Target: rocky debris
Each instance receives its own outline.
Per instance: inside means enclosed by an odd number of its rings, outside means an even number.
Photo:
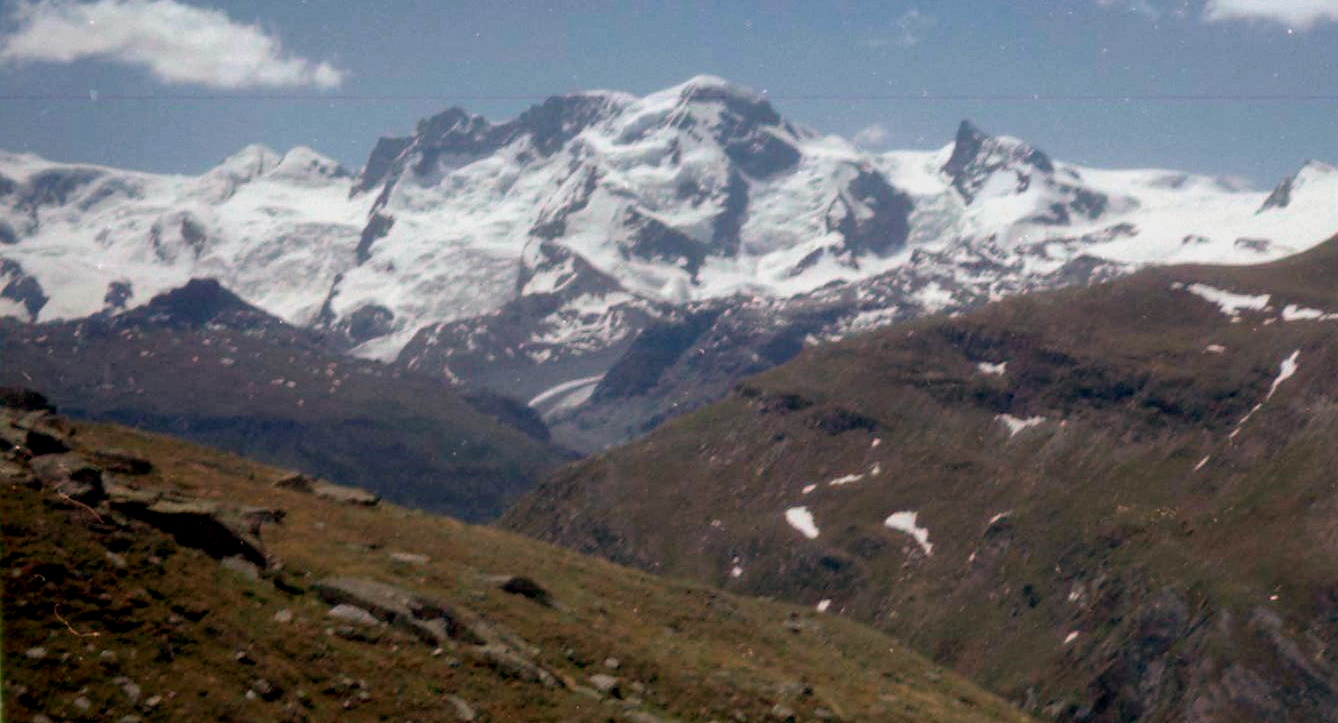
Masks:
[[[797,716],[793,709],[783,704],[777,704],[770,710],[770,717],[775,720],[783,721],[785,723],[795,723]]]
[[[34,457],[30,464],[31,469],[37,480],[60,495],[86,505],[95,504],[106,497],[102,479],[102,470],[77,453],[65,452]]]
[[[299,473],[293,473],[275,481],[273,486],[283,489],[287,489],[312,495],[338,503],[366,506],[375,506],[380,502],[380,496],[359,488],[340,485]]]
[[[493,669],[503,676],[527,682],[541,684],[547,687],[560,687],[561,683],[554,675],[527,657],[508,646],[493,644],[474,648],[470,653],[478,662]]]
[[[129,451],[118,449],[95,450],[91,456],[93,462],[100,466],[104,471],[135,476],[147,475],[154,468],[150,461],[141,456]]]
[[[504,676],[558,688],[567,684],[534,660],[540,651],[500,626],[491,625],[475,613],[464,608],[393,585],[365,578],[339,577],[319,581],[312,586],[322,600],[334,606],[331,612],[341,610],[338,616],[352,616],[364,612],[375,621],[403,629],[436,648],[462,643],[470,647],[465,652],[479,664],[493,669]]]
[[[553,602],[550,592],[532,579],[524,576],[512,576],[505,579],[499,587],[502,591],[532,600],[546,607],[553,607]]]

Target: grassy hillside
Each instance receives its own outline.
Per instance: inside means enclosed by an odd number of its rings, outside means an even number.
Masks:
[[[333,353],[309,331],[296,329],[249,306],[212,282],[194,282],[188,287],[160,296],[144,307],[115,317],[34,326],[0,319],[0,383],[35,387],[58,399],[71,415],[162,431],[346,483],[366,487],[399,502],[476,521],[490,519],[568,457],[547,442],[542,424],[497,399],[471,401],[444,381]]]
[[[509,528],[638,567],[810,605],[829,599],[831,612],[876,625],[1037,713],[1067,721],[1338,721],[1338,318],[1313,318],[1338,311],[1338,240],[1308,253],[1273,265],[1250,268],[1187,267],[1150,270],[1108,285],[1011,299],[961,317],[926,319],[803,353],[795,361],[744,383],[728,399],[624,447],[572,466],[530,494],[502,520]],[[1269,299],[1228,314],[1216,302],[1218,291]]]
[[[160,720],[633,721],[1023,721],[1015,710],[879,633],[846,619],[786,605],[742,598],[704,586],[668,581],[503,532],[389,505],[346,504],[304,491],[300,480],[276,488],[285,471],[169,438],[109,425],[75,425],[42,413],[0,409],[0,431],[8,449],[0,463],[0,518],[3,532],[4,718],[10,720]],[[332,608],[356,588],[393,591],[384,607]]]

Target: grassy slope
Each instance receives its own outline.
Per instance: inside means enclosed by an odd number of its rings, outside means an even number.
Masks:
[[[723,403],[667,425],[643,440],[575,465],[535,491],[503,519],[506,526],[625,563],[806,603],[828,598],[841,613],[873,623],[1020,702],[1068,720],[1333,720],[1338,699],[1338,567],[1338,508],[1333,472],[1338,466],[1338,322],[1264,323],[1263,315],[1232,324],[1217,308],[1171,285],[1194,280],[1235,291],[1273,292],[1275,301],[1338,311],[1338,242],[1311,253],[1263,268],[1164,268],[1098,287],[1013,299],[956,319],[929,319],[806,352],[794,362],[750,380]],[[926,556],[909,535],[883,527],[884,517],[915,510],[934,547]],[[1298,349],[1299,369],[1232,439],[1229,433],[1268,392],[1282,360]],[[822,536],[807,541],[784,522],[783,510],[800,504],[813,511]],[[1043,416],[1048,422],[1011,437],[994,415]],[[824,482],[852,473],[868,473],[876,463],[881,471],[849,486],[829,487]],[[982,374],[978,362],[1009,362],[1003,376]],[[728,574],[735,561],[746,571],[736,579]]]
[[[345,483],[366,487],[397,501],[473,520],[491,519],[542,476],[566,459],[554,447],[484,415],[441,380],[399,372],[384,366],[333,354],[285,329],[239,330],[216,324],[205,328],[112,327],[96,322],[28,326],[0,320],[0,383],[39,388],[75,415],[168,432]]]
[[[778,701],[809,721],[823,707],[845,720],[966,721],[1024,720],[1007,706],[875,632],[847,620],[665,580],[498,531],[387,505],[374,508],[341,506],[267,484],[282,471],[166,437],[106,425],[84,425],[76,438],[84,449],[121,448],[152,458],[157,470],[136,485],[179,489],[202,498],[283,508],[288,514],[282,525],[266,527],[261,537],[299,587],[330,574],[371,576],[466,606],[541,648],[540,661],[579,683],[599,671],[646,684],[644,709],[670,720],[764,719]],[[242,576],[138,523],[125,532],[96,524],[89,514],[24,486],[7,484],[0,498],[3,538],[5,718],[25,721],[40,712],[61,719],[115,720],[135,710],[114,679],[123,675],[143,688],[138,713],[146,720],[456,720],[449,695],[459,695],[492,721],[600,721],[620,718],[620,708],[573,692],[510,680],[449,650],[438,657],[418,641],[390,632],[374,644],[329,635],[327,609],[312,593],[292,594]],[[555,610],[498,590],[490,575],[523,574],[538,580],[559,601]],[[284,691],[274,703],[243,696],[255,678],[265,678]],[[427,564],[391,563],[388,554],[399,551],[428,555]],[[116,549],[128,565],[118,571],[105,554]],[[40,661],[24,654],[35,645],[47,651]],[[622,661],[616,672],[602,666],[608,656]],[[781,625],[790,618],[803,625],[797,634]],[[796,681],[812,687],[811,695],[793,692]],[[236,662],[237,650],[245,650],[253,665]],[[292,611],[291,623],[274,620],[281,610]],[[81,696],[90,704],[85,714],[74,707]],[[160,696],[154,709],[142,704]]]

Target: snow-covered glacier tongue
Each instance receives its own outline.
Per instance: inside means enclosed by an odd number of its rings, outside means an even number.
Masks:
[[[871,153],[788,122],[762,94],[715,77],[703,76],[643,97],[605,90],[555,96],[502,123],[454,107],[419,122],[409,136],[381,138],[356,174],[307,147],[282,153],[251,145],[200,176],[153,175],[0,152],[0,314],[38,322],[121,312],[194,278],[213,277],[245,300],[293,324],[321,329],[335,347],[530,400],[577,380],[580,393],[544,407],[551,424],[582,448],[608,444],[724,392],[740,376],[786,360],[804,346],[925,313],[950,312],[1008,294],[1100,279],[1155,263],[1264,261],[1305,249],[1338,230],[1338,168],[1310,161],[1268,194],[1229,181],[1162,170],[1100,170],[1054,160],[1034,145],[963,122],[952,142],[937,150]]]

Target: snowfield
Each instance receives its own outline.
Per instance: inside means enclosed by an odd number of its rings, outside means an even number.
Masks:
[[[131,308],[194,277],[213,277],[247,301],[293,324],[331,330],[357,355],[393,361],[421,331],[451,354],[509,355],[540,366],[622,345],[666,309],[709,300],[735,299],[745,306],[795,298],[852,300],[850,311],[812,341],[873,329],[910,314],[958,310],[969,303],[1089,278],[1067,275],[1076,263],[1122,273],[1143,265],[1191,262],[1256,264],[1307,249],[1338,231],[1338,168],[1310,161],[1268,193],[1235,182],[1165,170],[1102,170],[1054,161],[1032,145],[963,123],[953,142],[937,150],[872,153],[786,121],[761,94],[708,75],[644,97],[602,91],[555,97],[510,121],[493,123],[455,108],[420,122],[412,136],[382,139],[356,174],[308,147],[282,153],[250,145],[198,177],[141,173],[0,152],[0,314],[37,322],[68,319]],[[600,369],[587,365],[526,395],[564,411],[585,402]],[[1233,315],[1267,306],[1269,300],[1196,285],[1187,289]],[[1285,320],[1333,319],[1330,313],[1288,306]],[[980,364],[981,374],[1005,374],[1005,361]],[[495,331],[518,313],[530,315],[516,330]],[[441,325],[457,322],[471,327],[442,335]]]

